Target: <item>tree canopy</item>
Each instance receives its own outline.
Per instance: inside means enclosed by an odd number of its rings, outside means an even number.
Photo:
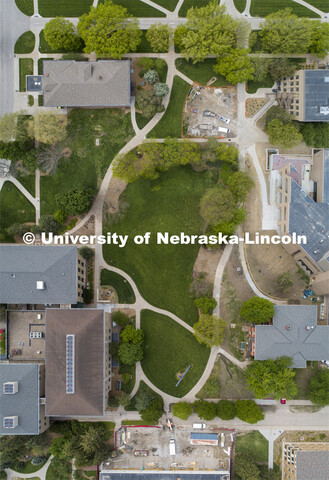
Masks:
[[[184,27],[176,30],[175,39],[176,43],[178,42],[186,59],[192,59],[193,63],[204,60],[209,55],[213,55],[220,56],[227,52],[236,45],[236,33],[239,23],[226,13],[225,6],[220,5],[214,0],[207,5],[199,8],[193,7],[188,10],[187,15],[187,21]]]
[[[82,42],[81,38],[77,34],[77,30],[75,26],[68,20],[64,18],[60,17],[56,17],[47,22],[44,29],[44,36],[46,41],[53,50],[62,49],[68,51],[74,51],[78,50],[82,46]]]
[[[121,59],[124,54],[136,50],[141,40],[142,33],[138,25],[138,21],[128,14],[127,9],[108,0],[103,3],[99,3],[97,7],[92,7],[89,13],[83,14],[80,18],[78,25],[78,34],[84,41],[86,46],[84,50],[88,53],[94,52],[98,55],[108,55],[116,59]]]
[[[247,81],[253,78],[254,68],[250,58],[246,49],[232,49],[217,59],[217,63],[214,67],[214,71],[219,74],[225,77],[228,82],[232,84],[242,83]]]
[[[236,416],[247,423],[253,424],[258,422],[264,419],[265,417],[260,408],[253,400],[237,400],[235,404],[236,410]]]
[[[251,323],[260,324],[265,323],[269,323],[270,319],[273,318],[275,312],[273,303],[266,299],[259,297],[251,297],[248,301],[243,302],[242,306],[240,310],[240,314],[241,318]]]
[[[56,194],[56,202],[58,207],[66,212],[67,214],[72,215],[80,214],[88,211],[91,205],[93,196],[93,191],[89,189],[76,188],[66,193],[60,193]]]
[[[229,189],[232,193],[236,203],[243,203],[246,199],[247,195],[252,187],[254,183],[250,176],[246,173],[242,171],[236,171],[228,180],[227,185]]]
[[[53,113],[42,112],[28,118],[27,123],[27,132],[30,137],[42,143],[47,144],[53,144],[60,141],[65,139],[67,135],[67,119],[65,116],[52,114]]]
[[[192,405],[186,402],[177,402],[179,403],[175,403],[172,407],[172,411],[173,415],[183,420],[187,420],[192,413]]]
[[[275,360],[271,359],[260,361],[255,361],[248,365],[246,370],[247,382],[249,388],[254,394],[256,398],[264,398],[271,397],[278,399],[285,397],[292,400],[297,394],[297,387],[294,379],[295,377],[295,371],[291,367],[293,362],[291,358],[287,357],[281,357]]]
[[[259,34],[261,39],[263,50],[270,53],[307,53],[311,43],[312,25],[312,21],[306,18],[302,18],[292,13],[291,8],[287,8],[270,14],[265,18],[265,22],[261,25],[261,29]]]
[[[260,472],[257,466],[251,457],[251,456],[246,453],[238,453],[235,455],[234,466],[234,470],[236,474],[242,480],[261,480]]]
[[[143,349],[141,344],[126,343],[122,343],[119,347],[118,352],[119,357],[122,363],[129,365],[133,365],[142,360],[143,358]]]
[[[194,301],[195,306],[199,309],[200,309],[203,314],[210,314],[217,305],[217,301],[214,298],[206,296],[197,297]]]
[[[225,420],[231,420],[235,418],[236,411],[234,402],[233,401],[225,400],[220,400],[217,405],[217,416],[222,419]]]
[[[329,48],[329,23],[323,23],[320,21],[312,21],[311,43],[309,48],[309,52],[317,56],[318,57],[323,58],[327,55]]]
[[[135,329],[132,325],[128,325],[121,331],[120,336],[123,342],[125,342],[135,344],[142,344],[144,340],[144,333],[142,329]]]
[[[322,369],[313,376],[310,382],[310,398],[313,403],[319,405],[324,406],[329,404],[329,369],[327,368]]]
[[[199,417],[201,419],[203,419],[209,421],[214,419],[216,415],[216,404],[211,402],[208,402],[204,400],[198,400],[193,403],[193,407],[194,411]]]
[[[233,195],[230,190],[219,184],[212,188],[207,190],[201,200],[200,208],[201,214],[205,221],[209,224],[217,224],[221,222],[228,222],[233,220],[235,211],[235,204]]]
[[[195,323],[193,327],[194,329],[194,335],[200,344],[205,344],[210,347],[215,346],[220,346],[224,339],[227,322],[213,315],[202,314],[199,318],[198,322]]]
[[[170,26],[166,24],[157,23],[151,25],[146,34],[146,38],[149,42],[154,53],[155,52],[168,52],[171,41],[172,33],[173,35],[173,30]]]
[[[291,123],[287,123],[285,124],[278,119],[274,119],[269,122],[267,127],[267,131],[269,138],[270,143],[273,145],[284,146],[282,147],[290,148],[294,146],[299,144],[303,139],[302,135],[299,131],[298,127]]]

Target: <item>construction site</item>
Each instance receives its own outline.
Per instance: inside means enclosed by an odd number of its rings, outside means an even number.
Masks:
[[[200,86],[194,83],[186,99],[184,115],[184,124],[187,128],[186,132],[186,136],[191,137],[202,137],[233,138],[236,136],[237,128],[236,124],[237,114],[237,98],[236,87],[220,87]]]
[[[123,470],[128,471],[144,471],[191,472],[216,473],[219,480],[229,480],[230,462],[234,437],[234,432],[227,430],[196,430],[189,426],[180,426],[176,428],[169,419],[166,425],[159,427],[149,427],[129,426],[121,427],[116,433],[116,449],[111,458],[103,464],[102,472]],[[100,478],[106,479],[106,476]]]

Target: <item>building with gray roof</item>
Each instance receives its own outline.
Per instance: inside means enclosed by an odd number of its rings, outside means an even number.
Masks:
[[[0,375],[1,379],[0,390],[0,435],[37,435],[46,429],[49,424],[44,415],[44,405],[41,404],[40,398],[44,393],[44,366],[39,364],[17,363],[0,363]]]
[[[99,480],[230,480],[229,472],[211,471],[196,471],[183,472],[177,470],[176,472],[170,471],[155,471],[157,470],[149,471],[144,470],[142,471],[123,471],[114,470],[110,471],[103,471],[100,473]]]
[[[293,480],[328,480],[329,464],[329,442],[295,442],[289,443],[284,442],[282,446],[282,478]]]
[[[293,368],[306,368],[306,362],[312,360],[317,361],[329,359],[329,325],[317,325],[317,309],[316,305],[274,305],[275,312],[272,325],[256,325],[255,330],[255,360],[260,360],[275,359],[285,355],[293,358]]]
[[[78,296],[78,282],[77,273],[78,255],[76,246],[39,246],[17,245],[1,245],[0,250],[0,303],[15,304],[76,304]]]
[[[121,107],[130,106],[131,97],[130,72],[130,60],[105,60],[94,62],[73,61],[69,60],[48,61],[43,60],[43,80],[42,84],[43,88],[44,106],[49,107],[65,106],[74,107]]]

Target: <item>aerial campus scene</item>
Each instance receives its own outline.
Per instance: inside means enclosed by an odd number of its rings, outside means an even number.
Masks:
[[[329,480],[329,1],[321,0],[0,0],[0,479],[21,480]]]

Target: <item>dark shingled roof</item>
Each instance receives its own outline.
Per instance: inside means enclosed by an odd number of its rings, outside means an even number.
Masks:
[[[73,246],[39,246],[17,245],[2,245],[0,248],[0,303],[19,304],[75,304],[77,301],[77,247]],[[37,281],[43,281],[45,289],[37,289]]]
[[[322,259],[325,254],[329,251],[329,239],[328,235],[329,229],[329,203],[317,203],[307,194],[300,187],[292,178],[291,181],[291,200],[289,208],[289,233],[291,236],[294,232],[298,235],[306,235],[308,244],[302,245],[303,249],[317,262]]]
[[[296,480],[328,480],[329,464],[329,451],[296,451]]]
[[[329,204],[329,149],[324,149],[323,158],[324,165],[323,166],[323,202],[325,202]]]
[[[0,363],[0,375],[1,379],[0,388],[0,435],[33,435],[39,433],[39,364],[10,364]],[[18,416],[18,424],[14,429],[3,428],[3,417]],[[14,394],[3,394],[3,384],[8,382],[18,382],[18,391]]]
[[[304,100],[304,121],[309,122],[329,122],[329,71],[324,69],[322,70],[305,70],[304,73],[305,77]]]
[[[94,62],[72,61],[60,61],[43,61],[43,80],[44,106],[75,106],[79,107],[98,106],[102,106],[117,107],[130,105],[130,60],[107,60]]]
[[[255,360],[264,360],[272,358],[274,359],[283,356],[288,356],[293,358],[293,367],[298,368],[306,368],[306,361],[313,360],[322,360],[329,359],[329,326],[317,326],[317,307],[314,305],[290,306],[286,305],[274,305],[275,315],[273,319],[273,325],[256,325],[255,348]],[[312,327],[307,330],[306,327]]]
[[[105,396],[104,387],[104,357],[105,327],[103,310],[91,309],[47,309],[46,314],[46,416],[102,416],[104,412],[104,400]],[[74,374],[75,390],[73,394],[66,394],[66,336],[70,334],[75,336],[74,363]]]

